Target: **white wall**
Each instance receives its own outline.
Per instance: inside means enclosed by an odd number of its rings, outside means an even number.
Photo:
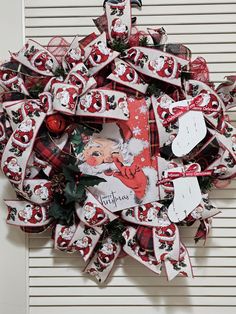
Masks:
[[[18,229],[8,226],[5,221],[7,212],[2,200],[6,197],[8,198],[15,197],[10,185],[1,173],[0,180],[0,241],[1,245],[0,262],[0,313],[5,314],[25,314],[27,306],[27,289],[28,271],[26,239],[25,234]],[[0,61],[7,60],[9,55],[7,50],[16,51],[20,49],[23,43],[23,35],[24,31],[22,14],[23,12],[22,0],[7,0],[9,1],[0,0],[1,7],[0,12]]]

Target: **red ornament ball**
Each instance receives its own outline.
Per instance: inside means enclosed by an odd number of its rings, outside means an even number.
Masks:
[[[154,248],[153,247],[153,232],[152,228],[144,226],[139,226],[137,229],[136,238],[137,242],[141,248],[149,252],[153,252]]]
[[[47,116],[45,121],[47,129],[51,132],[57,134],[61,133],[65,130],[66,126],[66,122],[64,116],[58,113],[57,113],[55,114],[54,114]]]

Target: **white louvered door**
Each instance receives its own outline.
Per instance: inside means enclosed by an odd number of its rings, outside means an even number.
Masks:
[[[84,264],[79,256],[56,252],[52,248],[52,242],[47,234],[37,235],[30,235],[28,240],[29,258],[29,267],[27,277],[29,274],[29,314],[66,314],[89,313],[117,314],[125,311],[131,314],[173,313],[174,314],[195,313],[234,314],[236,309],[236,180],[232,180],[231,184],[224,190],[211,191],[211,197],[223,212],[213,219],[213,229],[210,237],[203,247],[201,242],[195,246],[193,238],[196,228],[189,228],[182,231],[183,239],[187,245],[191,256],[195,275],[195,279],[178,278],[170,283],[163,277],[158,277],[138,263],[128,258],[117,261],[114,271],[105,285],[99,286],[88,277],[82,274]],[[154,26],[164,26],[168,34],[168,43],[181,42],[187,45],[193,51],[193,57],[203,56],[208,62],[211,73],[210,79],[217,83],[222,81],[224,76],[236,73],[236,0],[143,0],[143,10],[133,9],[133,14],[138,17],[138,25],[141,30]],[[92,19],[103,13],[102,0],[25,0],[25,30],[26,38],[32,38],[44,45],[48,43],[51,36],[63,36],[70,42],[76,33],[81,37],[95,30]],[[233,111],[229,117],[235,122],[236,116]]]

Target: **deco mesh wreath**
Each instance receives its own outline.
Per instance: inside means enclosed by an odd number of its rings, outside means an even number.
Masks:
[[[85,271],[103,282],[108,276],[116,259],[125,253],[159,275],[164,265],[168,280],[178,275],[192,276],[190,260],[186,248],[179,237],[179,226],[198,224],[195,240],[206,239],[211,227],[211,218],[219,212],[208,198],[208,190],[214,185],[219,186],[223,180],[232,178],[236,173],[236,131],[227,118],[226,111],[235,105],[235,77],[230,77],[216,89],[209,79],[208,69],[205,60],[199,57],[192,62],[190,50],[181,44],[166,44],[167,36],[164,29],[148,29],[147,33],[138,31],[134,25],[137,18],[131,16],[131,5],[142,5],[140,0],[110,0],[104,2],[105,14],[94,21],[101,34],[92,33],[80,41],[76,36],[70,46],[63,38],[61,46],[54,43],[59,39],[53,37],[47,49],[30,39],[18,53],[11,53],[11,60],[0,66],[0,85],[2,98],[0,132],[1,166],[3,172],[16,190],[17,200],[6,200],[8,211],[7,222],[27,232],[40,232],[50,228],[56,249],[71,253],[79,252],[87,263]]]

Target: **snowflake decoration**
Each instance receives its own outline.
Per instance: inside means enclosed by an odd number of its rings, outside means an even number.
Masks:
[[[135,135],[133,136],[137,136],[141,134],[141,129],[138,127],[134,127],[132,133]]]

